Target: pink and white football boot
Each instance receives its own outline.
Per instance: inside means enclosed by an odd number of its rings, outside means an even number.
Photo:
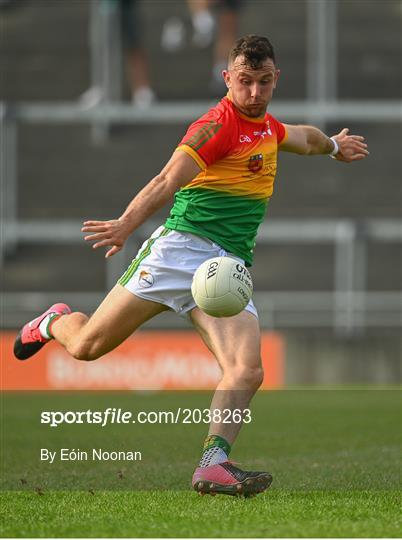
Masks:
[[[234,466],[231,462],[227,461],[219,464],[212,465],[205,467],[199,467],[195,470],[192,481],[193,488],[202,495],[205,494],[224,494],[228,495],[250,497],[262,492],[268,488],[272,482],[272,476],[266,472],[254,472],[244,471]]]
[[[24,325],[17,337],[14,344],[14,354],[17,359],[21,360],[25,360],[29,358],[37,352],[47,343],[51,340],[42,336],[39,329],[40,324],[47,315],[54,313],[55,317],[51,319],[51,322],[63,315],[70,314],[71,310],[69,306],[63,303],[58,303],[53,305],[46,311],[38,317]]]

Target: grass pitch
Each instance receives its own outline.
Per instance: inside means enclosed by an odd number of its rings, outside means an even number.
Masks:
[[[233,459],[245,467],[270,470],[274,477],[273,485],[267,492],[252,499],[199,496],[188,487],[206,429],[205,425],[159,425],[130,428],[130,435],[144,451],[144,461],[140,464],[109,463],[99,467],[92,464],[69,464],[53,468],[39,465],[37,456],[30,460],[28,450],[37,444],[55,446],[71,437],[79,437],[79,445],[104,444],[97,436],[115,440],[120,434],[115,426],[103,432],[86,426],[77,432],[71,425],[40,431],[38,418],[41,410],[84,410],[89,407],[100,409],[110,406],[123,406],[128,410],[168,410],[178,406],[204,407],[210,397],[203,394],[172,393],[166,394],[60,394],[55,401],[51,394],[7,394],[3,396],[3,472],[2,537],[313,537],[400,537],[402,530],[400,507],[400,393],[395,390],[351,390],[261,392],[253,402],[253,422],[244,427],[233,451]],[[126,439],[128,433],[123,431],[121,441]]]
[[[87,492],[52,492],[39,496],[29,493],[6,493],[3,510],[5,521],[3,536],[29,537],[215,537],[400,537],[400,501],[395,493],[389,492],[363,491],[305,492],[273,489],[268,493],[252,499],[239,499],[220,497],[200,497],[192,493],[173,491],[117,492],[100,492],[92,495]]]

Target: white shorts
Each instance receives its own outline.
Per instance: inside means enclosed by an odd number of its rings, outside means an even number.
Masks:
[[[138,297],[165,305],[182,316],[187,316],[196,305],[192,296],[191,287],[193,275],[199,265],[209,258],[229,255],[244,263],[239,257],[229,253],[220,246],[208,239],[190,233],[173,230],[160,226],[149,239],[145,241],[130,265],[118,282]],[[257,311],[251,299],[245,309],[250,312],[258,318]]]

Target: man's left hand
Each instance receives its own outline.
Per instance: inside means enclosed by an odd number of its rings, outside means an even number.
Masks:
[[[349,135],[349,128],[344,128],[341,132],[333,137],[337,142],[339,149],[338,153],[334,156],[334,159],[348,163],[364,159],[369,155],[369,151],[367,149],[367,145],[363,136],[353,135]]]

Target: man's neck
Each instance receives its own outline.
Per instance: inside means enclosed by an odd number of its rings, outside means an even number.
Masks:
[[[266,110],[262,115],[261,115],[257,117],[254,117],[247,114],[247,112],[241,110],[234,102],[229,90],[226,96],[227,99],[231,102],[238,113],[251,121],[257,122],[261,121],[262,123],[265,119]]]

